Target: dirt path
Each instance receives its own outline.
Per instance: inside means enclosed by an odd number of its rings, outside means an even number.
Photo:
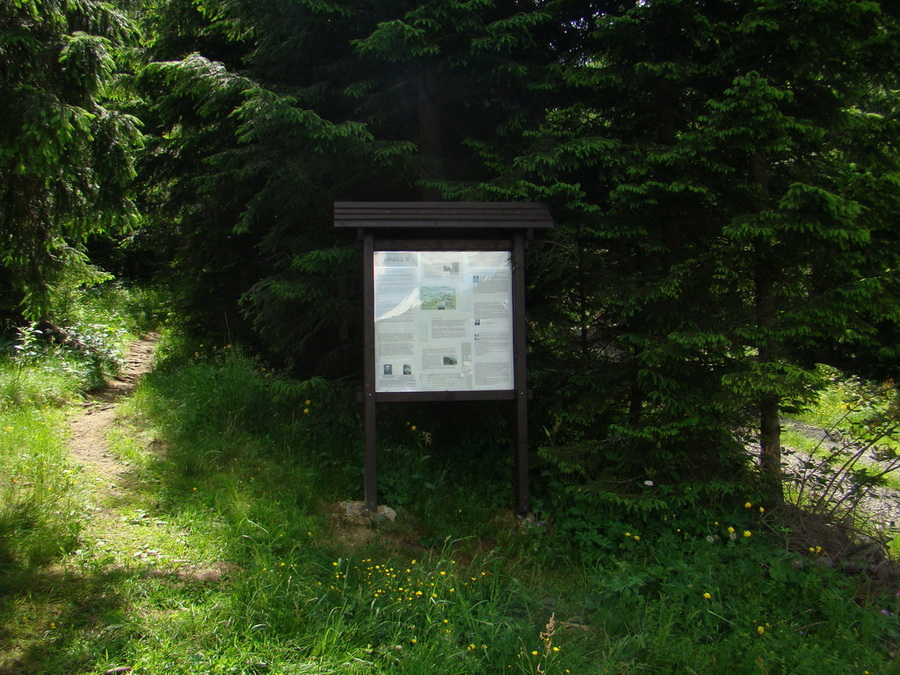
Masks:
[[[191,534],[156,511],[157,485],[142,474],[140,465],[148,457],[159,453],[154,440],[120,419],[117,407],[133,393],[140,378],[151,369],[158,335],[150,334],[131,344],[121,373],[87,401],[69,420],[70,434],[69,448],[72,459],[82,468],[82,484],[89,489],[86,495],[87,510],[83,534],[85,545],[78,553],[89,558],[113,560],[117,568],[129,567],[142,573],[171,575],[173,580],[192,582],[217,582],[232,569],[227,563],[204,560],[200,551],[190,542]],[[109,444],[114,431],[122,430],[141,446],[133,462],[124,459]]]
[[[0,650],[0,675],[32,675],[67,672],[98,672],[115,675],[131,672],[131,666],[106,662],[102,654],[93,655],[77,645],[88,644],[104,635],[110,640],[116,625],[110,625],[105,616],[123,616],[132,610],[131,599],[125,596],[120,584],[130,579],[144,579],[149,566],[159,561],[151,558],[154,532],[163,528],[143,525],[147,518],[133,518],[133,506],[142,502],[131,475],[134,470],[111,449],[109,434],[119,422],[116,415],[117,406],[133,392],[140,377],[151,369],[157,336],[152,334],[131,343],[122,373],[68,415],[70,458],[78,468],[73,474],[83,502],[83,528],[79,548],[35,573],[29,581],[28,591],[16,599],[15,627],[0,636],[5,642]],[[60,659],[70,666],[53,666]]]
[[[101,390],[93,394],[68,420],[70,431],[69,449],[71,458],[81,469],[81,484],[85,489],[85,516],[82,534],[84,546],[68,562],[109,559],[119,568],[163,564],[174,573],[182,573],[180,566],[190,563],[181,550],[176,557],[162,552],[173,540],[186,537],[184,533],[165,520],[150,517],[152,498],[140,474],[141,457],[134,457],[137,463],[123,459],[110,443],[116,430],[129,436],[141,446],[140,455],[146,455],[150,446],[140,432],[121,420],[117,409],[134,391],[140,378],[151,369],[158,335],[150,334],[130,344],[123,370]]]
[[[71,433],[70,448],[74,460],[96,476],[99,482],[112,486],[126,470],[125,466],[109,449],[107,436],[113,424],[119,400],[133,392],[140,377],[150,370],[158,335],[150,334],[130,344],[123,371],[84,404],[82,411],[69,419]]]

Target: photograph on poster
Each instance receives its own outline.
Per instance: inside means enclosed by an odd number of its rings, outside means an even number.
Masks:
[[[512,273],[509,251],[376,251],[374,260],[376,391],[491,391],[513,389],[513,342]]]
[[[452,310],[456,309],[456,289],[452,287],[442,286],[438,287],[430,286],[424,286],[420,288],[420,309],[425,310]]]

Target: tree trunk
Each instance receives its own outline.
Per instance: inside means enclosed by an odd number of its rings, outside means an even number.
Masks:
[[[441,105],[437,82],[431,69],[426,69],[421,75],[418,82],[418,114],[419,132],[418,137],[419,153],[423,166],[423,178],[431,180],[444,178],[443,126]],[[421,186],[420,191],[420,199],[427,201],[440,200],[440,194],[436,189],[428,186]]]
[[[777,505],[784,501],[782,477],[780,433],[780,396],[773,390],[761,396],[759,404],[760,436],[760,473],[765,491],[769,500]],[[763,334],[758,349],[758,361],[761,366],[777,363],[777,347],[769,332],[775,328],[776,306],[774,295],[774,276],[777,272],[768,259],[767,244],[759,238],[754,248],[755,260],[754,283],[757,326]],[[758,214],[768,209],[768,178],[766,154],[759,150],[750,159],[751,179],[759,188]]]
[[[778,397],[770,396],[763,398],[760,404],[760,443],[761,447],[760,464],[760,472],[766,494],[769,500],[775,504],[781,504],[784,500],[782,477],[780,434],[780,407]]]
[[[780,426],[780,397],[774,392],[761,397],[759,404],[760,434],[760,473],[765,491],[770,501],[776,504],[782,503],[784,498],[783,492],[781,459]],[[772,292],[773,288],[772,271],[758,258],[755,283],[756,297],[757,325],[766,332],[774,327],[775,311],[775,303]],[[764,337],[758,352],[758,361],[762,365],[776,363],[776,347],[771,339]]]
[[[587,285],[584,248],[581,235],[582,225],[579,221],[578,228],[578,233],[576,241],[578,280],[578,286],[577,290],[579,307],[580,339],[581,357],[586,360],[589,352],[587,293]]]

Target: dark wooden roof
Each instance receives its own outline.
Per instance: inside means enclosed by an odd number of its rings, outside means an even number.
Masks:
[[[486,228],[490,229],[509,228],[531,229],[540,228],[546,229],[555,226],[547,205],[541,203],[495,202],[334,202],[334,226],[342,228]]]

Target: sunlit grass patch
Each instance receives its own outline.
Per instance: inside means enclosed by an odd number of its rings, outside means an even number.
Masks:
[[[9,584],[75,546],[81,527],[82,512],[77,488],[78,474],[67,458],[64,443],[65,434],[62,416],[59,411],[33,408],[0,411],[0,592],[10,590]]]
[[[132,285],[111,281],[74,289],[56,299],[53,315],[65,317],[65,323],[76,328],[79,332],[97,336],[91,339],[122,347],[130,339],[137,337],[144,332],[158,328],[168,315],[165,308],[168,304],[161,290],[153,287]]]
[[[826,384],[820,393],[815,405],[794,415],[795,419],[822,429],[851,435],[863,441],[884,443],[896,450],[900,445],[895,437],[897,419],[900,414],[900,392],[893,381],[879,382],[869,382],[853,376],[846,376],[836,369],[819,365],[819,372]]]
[[[530,585],[522,580],[534,572],[494,553],[458,560],[456,545],[449,544],[439,550],[423,550],[418,558],[384,551],[334,558],[322,569],[314,588],[310,589],[307,630],[312,632],[311,654],[325,663],[338,663],[352,653],[380,672],[414,673],[435,671],[463,673],[504,672],[576,672],[603,663],[590,654],[592,643],[603,638],[592,632],[567,601],[553,600],[564,618],[557,618],[540,593],[555,593],[563,588],[552,577],[542,578],[538,572]]]
[[[80,379],[77,372],[68,366],[64,360],[59,358],[43,359],[39,363],[29,366],[18,360],[7,357],[0,359],[0,410],[9,410],[58,407],[76,399],[79,393]]]
[[[136,672],[209,673],[876,672],[890,662],[885,646],[898,629],[892,595],[883,606],[875,591],[860,591],[859,582],[822,564],[828,557],[824,545],[807,553],[786,553],[766,533],[778,533],[777,524],[743,485],[725,500],[706,500],[684,492],[671,497],[653,513],[624,510],[595,503],[595,509],[551,510],[529,521],[516,521],[493,475],[463,471],[439,454],[442,432],[416,417],[384,446],[386,492],[403,505],[398,522],[358,525],[369,533],[363,542],[345,543],[330,517],[334,501],[359,499],[361,459],[354,439],[360,433],[326,382],[294,383],[232,347],[195,344],[163,358],[160,370],[143,380],[131,401],[120,406],[109,447],[122,463],[114,489],[94,498],[100,510],[92,512],[77,549],[66,556],[46,584],[31,584],[35,596],[26,614],[45,618],[16,632],[23,650],[37,656],[31,672],[103,672],[124,665]],[[587,543],[571,536],[576,521],[590,526],[593,537]],[[866,607],[856,601],[870,592]]]

